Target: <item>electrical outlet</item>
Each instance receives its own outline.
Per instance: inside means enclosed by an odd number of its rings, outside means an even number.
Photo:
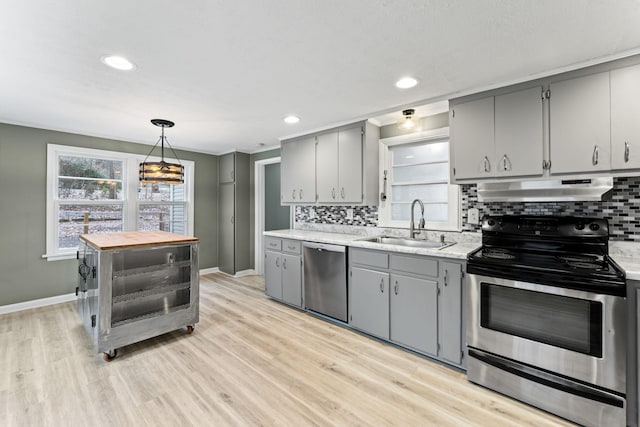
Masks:
[[[472,208],[468,209],[468,216],[467,221],[469,224],[473,224],[475,225],[479,224],[479,210],[476,208]]]
[[[315,219],[316,217],[316,213],[314,208],[310,208],[309,213],[309,219]]]
[[[354,209],[352,208],[347,208],[346,211],[346,219],[349,220],[353,220],[354,218]]]

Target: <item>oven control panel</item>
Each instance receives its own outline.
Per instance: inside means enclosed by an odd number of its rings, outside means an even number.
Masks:
[[[492,233],[537,236],[570,237],[608,237],[608,223],[606,219],[598,218],[563,216],[527,216],[506,215],[502,216],[487,216],[483,217],[482,226],[483,233],[494,234]]]

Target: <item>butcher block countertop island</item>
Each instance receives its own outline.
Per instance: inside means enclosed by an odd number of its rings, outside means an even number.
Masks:
[[[198,238],[161,231],[140,231],[81,235],[78,253],[78,285],[76,289],[78,312],[86,330],[92,339],[96,351],[104,353],[105,360],[109,361],[115,357],[119,348],[184,327],[191,334],[199,318],[199,297]]]
[[[97,249],[106,250],[147,246],[152,246],[162,244],[187,243],[200,240],[195,237],[160,231],[135,231],[133,232],[122,232],[94,234],[81,234],[80,238]]]

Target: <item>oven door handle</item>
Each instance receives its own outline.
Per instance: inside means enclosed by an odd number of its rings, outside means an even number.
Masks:
[[[585,300],[604,303],[608,301],[622,300],[626,299],[622,296],[572,289],[559,286],[544,285],[535,283],[526,282],[510,279],[493,277],[472,273],[468,273],[469,283],[477,283],[478,287],[482,283],[490,284],[507,287],[532,291],[547,294],[570,297]]]

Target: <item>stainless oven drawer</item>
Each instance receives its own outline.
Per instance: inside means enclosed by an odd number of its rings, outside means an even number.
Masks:
[[[467,362],[469,381],[479,384],[570,420],[585,426],[624,426],[626,421],[626,401],[623,397],[541,371],[480,351],[469,349],[469,356]]]

